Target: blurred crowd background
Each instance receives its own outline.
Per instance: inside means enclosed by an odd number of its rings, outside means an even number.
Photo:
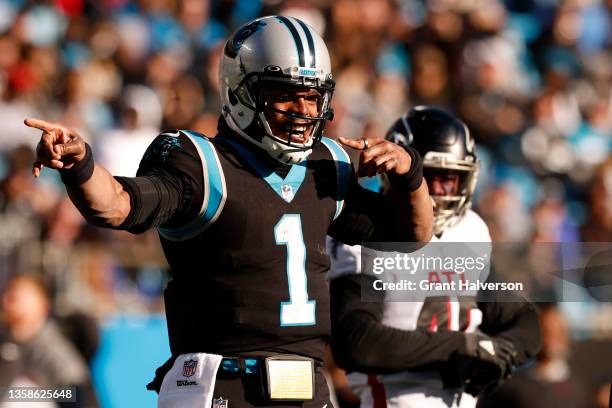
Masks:
[[[46,367],[25,379],[40,384],[76,384],[90,398],[86,405],[99,401],[103,406],[139,406],[142,401],[152,404],[155,397],[143,389],[153,370],[169,353],[164,331],[162,291],[169,273],[154,232],[138,236],[88,227],[68,200],[55,172],[45,171],[38,181],[29,173],[39,133],[22,125],[25,117],[39,117],[75,128],[93,146],[95,157],[115,175],[134,176],[142,153],[161,129],[188,128],[213,136],[219,114],[218,61],[226,37],[242,23],[261,15],[284,14],[304,19],[324,35],[330,50],[337,87],[333,101],[336,117],[327,130],[331,137],[381,136],[398,116],[418,103],[445,107],[461,117],[474,134],[482,164],[475,207],[488,223],[496,243],[612,242],[612,1],[608,0],[173,0],[0,0],[0,291],[3,295],[0,355],[2,364],[15,366],[28,355],[27,367]],[[549,335],[534,377],[536,394],[549,384],[552,406],[602,406],[611,377],[612,305],[585,295],[580,302],[563,302],[563,294],[553,289],[553,302],[542,308],[543,327]],[[0,369],[0,387],[11,379],[10,370]],[[57,344],[48,357],[40,344]],[[508,406],[549,406],[516,402]],[[512,388],[502,401],[513,401]]]

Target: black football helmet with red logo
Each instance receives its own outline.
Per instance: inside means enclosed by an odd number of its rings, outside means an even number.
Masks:
[[[458,175],[459,183],[456,194],[439,195],[431,194],[434,204],[434,233],[439,234],[459,221],[471,206],[478,175],[480,164],[475,153],[475,143],[466,125],[452,114],[442,109],[428,106],[417,106],[412,109],[395,121],[386,134],[385,138],[395,143],[413,147],[420,153],[424,162],[424,178],[429,181],[433,176],[452,173]]]

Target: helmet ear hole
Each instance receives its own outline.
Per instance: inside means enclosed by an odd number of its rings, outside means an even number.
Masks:
[[[281,67],[274,65],[269,65],[264,68],[264,72],[275,73],[277,73],[282,74],[282,70]]]

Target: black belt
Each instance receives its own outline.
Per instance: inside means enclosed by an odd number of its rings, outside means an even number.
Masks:
[[[237,357],[224,357],[221,362],[220,367],[223,371],[230,373],[237,374],[244,374],[246,375],[257,374],[260,372],[261,360],[256,357],[249,358]]]

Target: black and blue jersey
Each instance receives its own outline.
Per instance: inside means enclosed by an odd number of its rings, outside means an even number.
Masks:
[[[161,134],[145,153],[136,178],[117,178],[131,195],[133,208],[122,228],[136,233],[156,226],[173,276],[165,292],[165,302],[172,353],[201,352],[228,354],[260,350],[269,350],[301,354],[321,360],[330,329],[329,291],[325,276],[330,264],[325,249],[325,236],[331,229],[337,236],[349,235],[356,241],[369,238],[376,224],[383,230],[387,214],[385,199],[358,186],[347,154],[334,140],[324,138],[304,163],[283,166],[244,141],[226,127],[221,127],[220,133],[211,140],[195,132],[179,131]]]

